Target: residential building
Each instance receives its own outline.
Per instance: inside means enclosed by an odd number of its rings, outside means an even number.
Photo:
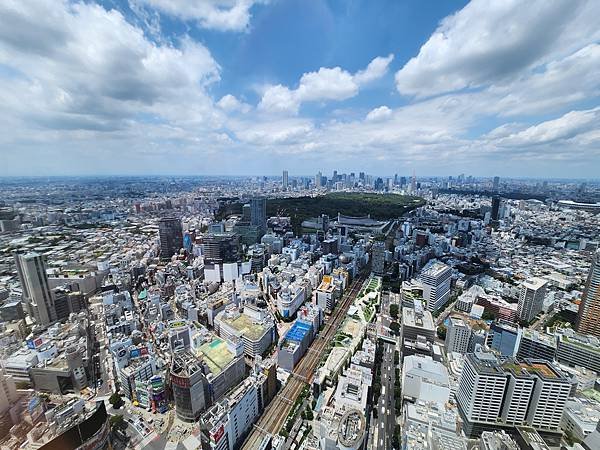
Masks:
[[[423,284],[423,297],[426,302],[428,310],[432,312],[436,312],[446,304],[450,297],[451,283],[451,268],[442,262],[435,261],[424,269],[420,277]]]
[[[445,344],[446,353],[454,352],[465,353],[469,350],[469,345],[471,338],[472,331],[470,326],[466,324],[464,320],[458,317],[449,317],[448,323]]]
[[[548,281],[542,278],[530,278],[524,282],[521,286],[517,313],[520,320],[528,323],[532,321],[538,314],[542,312],[546,288]]]

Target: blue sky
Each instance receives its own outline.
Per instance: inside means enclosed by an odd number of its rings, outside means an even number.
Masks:
[[[591,0],[471,1],[215,0],[111,0],[79,2],[64,0],[6,0],[0,4],[0,159],[0,175],[124,174],[276,174],[287,168],[291,175],[314,174],[317,170],[362,171],[385,175],[395,173],[433,175],[458,174],[597,178],[600,167],[600,31],[594,19],[600,15],[600,4]]]

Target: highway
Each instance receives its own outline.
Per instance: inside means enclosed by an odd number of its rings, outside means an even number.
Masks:
[[[376,450],[385,450],[392,449],[392,438],[394,431],[396,421],[395,402],[394,392],[395,382],[395,374],[394,355],[396,346],[384,341],[383,346],[383,360],[381,366],[381,381],[382,389],[377,406],[378,412],[378,416],[375,420],[377,428],[377,442],[375,446]]]
[[[259,420],[242,446],[243,450],[254,450],[258,448],[265,437],[278,433],[285,422],[294,402],[306,385],[312,383],[312,378],[328,344],[332,341],[346,315],[348,309],[355,299],[367,278],[366,274],[356,279],[346,292],[321,332],[317,336],[308,349],[305,355],[295,368],[287,382],[281,390],[268,405]]]

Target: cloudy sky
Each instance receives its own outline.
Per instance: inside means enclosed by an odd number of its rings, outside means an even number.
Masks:
[[[429,0],[137,0],[72,1],[62,0],[1,0],[0,5],[0,175],[129,174],[279,174],[283,168],[296,176],[334,170],[390,174],[444,175],[455,174],[600,178],[600,3],[596,0],[447,1]]]

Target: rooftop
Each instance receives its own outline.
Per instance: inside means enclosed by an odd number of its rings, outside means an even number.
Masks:
[[[296,320],[290,329],[287,333],[285,339],[289,341],[295,341],[299,342],[302,341],[307,333],[312,331],[312,325],[308,323]]]
[[[225,317],[222,320],[233,327],[243,335],[254,341],[258,340],[264,335],[267,330],[267,328],[260,324],[255,322],[251,318],[244,314],[240,314],[237,318],[233,319],[229,319]]]
[[[403,325],[408,326],[421,328],[431,330],[435,330],[435,326],[430,311],[414,308],[404,307],[402,310],[402,317]],[[417,311],[422,311],[422,314],[421,314]]]
[[[559,374],[547,363],[540,362],[520,361],[512,360],[503,363],[502,367],[508,370],[512,370],[516,375],[520,375],[524,372],[532,374],[537,374],[543,378],[552,379],[556,379],[560,378]]]
[[[198,349],[197,354],[208,366],[212,374],[216,376],[235,358],[234,354],[230,351],[226,341],[218,338],[203,345]]]
[[[542,278],[534,277],[535,278],[530,278],[523,282],[523,286],[529,289],[536,290],[540,289],[541,288],[547,284],[548,282],[547,280]]]

